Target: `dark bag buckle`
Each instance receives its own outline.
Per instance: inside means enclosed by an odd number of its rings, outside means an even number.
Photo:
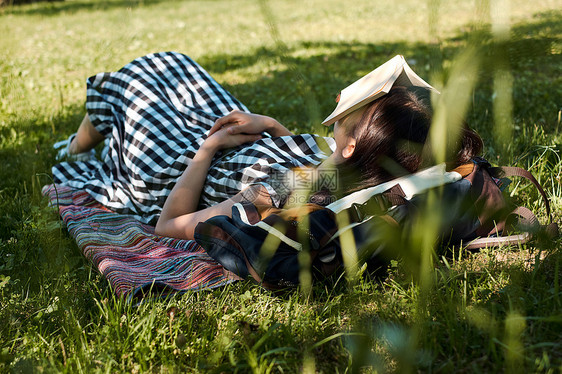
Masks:
[[[362,204],[356,203],[352,204],[349,210],[350,218],[352,222],[361,222],[368,216],[381,215],[387,212],[392,205],[386,197],[382,194],[378,194],[373,196],[366,202]]]

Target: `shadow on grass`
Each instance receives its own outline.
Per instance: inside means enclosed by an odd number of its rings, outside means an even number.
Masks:
[[[285,66],[281,69],[267,71],[263,75],[250,77],[247,83],[233,85],[222,84],[254,112],[264,113],[274,117],[298,132],[307,132],[324,131],[316,126],[335,108],[335,99],[341,89],[397,54],[404,54],[413,64],[414,69],[421,70],[420,75],[427,75],[426,67],[433,66],[431,58],[433,46],[400,43],[368,44],[345,42],[341,43],[329,42],[306,42],[290,47],[282,56],[276,48],[260,48],[247,55],[212,55],[199,58],[198,62],[213,75],[233,70],[243,70],[268,60]],[[299,51],[308,51],[306,56],[299,56]]]
[[[19,15],[28,15],[55,16],[61,13],[74,13],[84,11],[102,11],[117,8],[132,8],[157,5],[164,2],[168,2],[173,0],[100,0],[98,1],[49,1],[49,4],[32,5],[28,4],[9,5],[4,7],[0,6],[0,10],[8,14]]]
[[[489,357],[501,355],[509,330],[507,319],[515,313],[524,320],[526,326],[524,344],[526,357],[544,358],[543,351],[547,349],[552,362],[559,361],[562,356],[559,328],[561,320],[558,312],[562,303],[558,291],[559,264],[562,259],[562,251],[550,248],[522,250],[503,248],[488,254],[488,259],[481,262],[476,271],[457,270],[451,278],[454,286],[448,284],[442,285],[443,291],[436,290],[434,300],[430,307],[430,313],[447,329],[437,329],[427,325],[426,341],[449,341],[450,344],[442,345],[440,358],[458,363],[465,362],[468,367],[475,359],[477,371],[485,371],[495,372],[501,369],[502,361],[492,360],[478,362],[478,357],[464,356],[458,352],[471,352],[475,347],[481,357],[484,352]],[[465,309],[463,321],[459,324],[457,307],[466,303],[471,306]],[[469,285],[469,293],[462,295],[465,284]],[[453,295],[447,294],[446,290],[459,290]],[[489,365],[496,366],[491,370],[485,370]],[[490,280],[498,284],[489,285]]]
[[[265,61],[274,61],[285,64],[285,68],[267,72],[260,76],[253,77],[247,83],[224,86],[255,112],[265,113],[279,119],[299,132],[322,131],[315,125],[333,110],[335,98],[341,89],[398,53],[404,55],[417,73],[431,81],[434,74],[447,76],[440,68],[466,47],[467,43],[473,43],[479,50],[482,61],[479,80],[468,117],[469,124],[480,132],[493,148],[498,148],[492,143],[493,115],[493,74],[500,53],[506,53],[513,76],[514,122],[517,126],[541,124],[547,134],[555,135],[557,131],[557,118],[562,95],[560,84],[553,84],[559,75],[562,65],[559,40],[562,33],[562,24],[558,21],[562,15],[560,10],[536,14],[534,22],[517,25],[512,29],[512,40],[501,44],[494,43],[488,31],[480,31],[476,41],[473,34],[465,33],[445,41],[439,45],[407,42],[373,44],[350,42],[305,42],[288,48],[283,54],[276,48],[258,48],[253,54],[237,55],[214,55],[201,57],[198,62],[212,74],[220,74],[232,70],[243,70]],[[308,51],[304,57],[299,52],[304,50]]]

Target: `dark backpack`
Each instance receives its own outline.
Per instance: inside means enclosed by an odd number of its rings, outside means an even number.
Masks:
[[[269,290],[298,285],[302,267],[310,268],[316,279],[331,276],[343,269],[342,238],[351,233],[355,248],[354,258],[374,269],[381,266],[381,262],[401,255],[389,244],[408,237],[415,225],[423,224],[425,211],[438,211],[442,218],[437,233],[437,248],[457,246],[469,249],[524,243],[540,233],[552,238],[558,235],[558,227],[552,220],[547,196],[533,176],[526,170],[512,167],[494,168],[485,160],[479,158],[446,174],[449,179],[436,178],[441,174],[417,174],[396,180],[349,196],[325,207],[314,204],[306,204],[298,208],[282,209],[254,205],[250,203],[236,204],[232,210],[232,217],[218,216],[198,224],[195,231],[195,239],[209,254],[226,268],[243,278],[251,277]],[[545,203],[550,222],[547,226],[541,226],[532,212],[525,207],[511,207],[501,191],[509,184],[511,176],[521,176],[530,180],[538,189]]]

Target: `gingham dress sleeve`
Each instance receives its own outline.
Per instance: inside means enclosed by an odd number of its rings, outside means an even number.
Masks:
[[[215,121],[235,109],[249,111],[246,107],[221,86],[197,63],[181,53],[164,52],[149,55],[136,59],[116,72],[98,74],[88,79],[86,109],[95,128],[108,139],[109,149],[103,160],[83,162],[63,162],[53,167],[53,176],[56,183],[87,191],[96,200],[116,212],[130,214],[144,223],[155,223],[167,196],[203,142]],[[291,137],[265,138],[249,146],[245,145],[231,151],[217,154],[209,171],[200,201],[200,207],[205,208],[231,197],[250,183],[263,183],[270,193],[274,202],[279,203],[276,190],[268,182],[274,170],[285,170],[294,165],[317,164],[331,151],[324,146],[331,141],[310,135]]]
[[[335,143],[333,139],[309,134],[267,138],[260,139],[250,145],[239,147],[217,160],[209,170],[201,198],[202,207],[213,205],[234,195],[243,189],[253,184],[262,184],[269,192],[273,206],[282,207],[292,191],[292,181],[285,179],[290,170],[317,166],[332,153],[335,148]]]

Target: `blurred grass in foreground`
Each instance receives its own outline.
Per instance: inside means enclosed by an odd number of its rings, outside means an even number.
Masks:
[[[309,294],[294,293],[280,299],[245,281],[216,291],[178,295],[166,300],[147,300],[138,306],[114,297],[106,282],[90,267],[38,193],[54,161],[53,143],[73,133],[83,114],[84,80],[96,72],[115,70],[139,55],[162,50],[176,50],[192,56],[253,111],[274,116],[296,131],[316,130],[318,118],[331,111],[339,90],[396,54],[404,54],[415,71],[432,83],[462,98],[442,107],[445,111],[466,109],[467,122],[484,137],[486,157],[492,162],[529,168],[550,194],[556,220],[562,216],[560,111],[562,102],[561,13],[555,1],[405,1],[380,4],[367,1],[197,1],[69,0],[0,9],[0,188],[0,369],[21,372],[32,370],[79,372],[145,371],[334,372],[384,371],[553,372],[562,368],[562,308],[560,288],[560,242],[470,253],[457,250],[443,258],[432,252],[430,234],[420,231],[426,241],[421,283],[413,280],[408,261],[392,261],[386,275],[373,280],[364,274],[348,287],[343,278],[331,284],[314,286]],[[517,200],[545,217],[541,200],[532,186],[516,181],[512,193]],[[464,76],[475,65],[458,58],[470,48],[481,67]],[[411,252],[419,249],[420,243],[411,243]],[[457,75],[460,60],[467,64]]]

